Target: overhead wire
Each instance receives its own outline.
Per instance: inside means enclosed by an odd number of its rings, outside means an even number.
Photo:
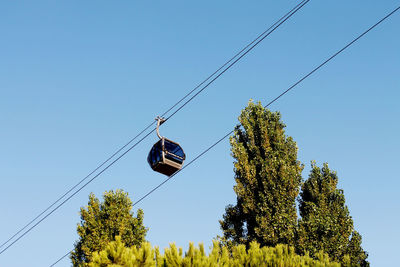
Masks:
[[[72,187],[65,193],[33,219],[29,222],[6,241],[0,245],[0,249],[1,248],[30,225],[34,222],[56,204],[67,195],[98,170],[118,154],[141,135],[151,127],[154,123],[152,122],[134,137],[121,147],[91,172]],[[165,116],[168,113],[178,105],[185,99],[209,80],[224,67],[227,65],[251,45],[258,40],[270,30],[274,26],[281,21],[295,9],[302,4],[306,0],[303,0],[291,10],[256,38],[237,53],[225,63],[189,92],[163,113],[161,117]],[[168,119],[171,117],[173,116],[169,116]],[[205,88],[201,89],[204,90]]]
[[[331,56],[322,63],[316,67],[311,71],[305,75],[299,80],[268,103],[264,108],[268,108],[272,104],[310,76],[349,47],[356,42],[366,34],[380,24],[399,10],[400,6],[396,8],[388,14],[366,30],[361,34]],[[226,134],[189,162],[174,174],[167,178],[162,182],[147,193],[138,200],[132,204],[132,208],[138,204],[150,195],[159,188],[170,180],[176,175],[182,171],[187,167],[197,160],[229,136],[235,132],[232,130]],[[72,252],[68,252],[68,253],[61,257],[56,262],[51,265],[51,267],[69,255]]]
[[[242,58],[258,45],[261,42],[272,33],[281,25],[293,15],[310,1],[311,0],[305,0],[300,3],[283,17],[270,27],[268,32],[266,31],[265,35],[261,38],[253,43],[250,48],[249,48],[235,60],[230,64],[221,72],[209,82],[200,90],[189,99],[170,115],[166,120],[173,116],[178,112],[198,95],[211,84],[228,70]]]
[[[50,267],[53,267],[54,266],[65,258],[71,254],[71,252],[66,253],[64,256],[63,256],[58,259],[57,261],[50,265]]]
[[[169,109],[160,116],[163,117],[170,111],[174,108],[190,95],[204,84],[231,62],[240,55],[248,48],[252,46],[249,50],[252,50],[260,41],[259,40],[260,38],[264,39],[274,31],[278,27],[297,11],[300,8],[311,0],[303,0],[294,7],[279,19],[263,32],[257,36],[257,37],[238,52],[231,58],[221,66],[213,73],[210,75],[202,82],[192,90],[183,97]],[[187,101],[177,110],[166,119],[167,120],[175,114],[181,109],[189,102],[206,88],[219,77],[223,74],[221,73],[205,86],[197,93],[192,98]],[[235,62],[231,64],[223,71],[224,74],[227,70],[239,60],[235,60]],[[250,51],[248,51],[243,54],[246,54]],[[257,44],[253,45],[256,41]],[[245,55],[243,55],[239,58],[241,58]]]
[[[44,214],[49,210],[61,200],[76,188],[86,180],[93,174],[102,167],[113,158],[126,147],[130,144],[153,125],[153,123],[152,123],[134,137],[127,143],[120,148],[104,161],[97,167],[86,176],[77,183],[50,205],[34,218],[30,221],[13,235],[7,240],[0,245],[0,249],[1,248],[11,241],[13,239],[30,225],[33,223]]]
[[[4,247],[6,244],[11,243],[0,251],[0,255],[3,253],[19,240],[69,200],[111,166],[135,147],[153,132],[155,131],[155,128],[149,132],[142,138],[99,172],[53,209],[39,220],[38,219],[63,199],[70,193],[100,169],[134,141],[151,127],[154,123],[151,123],[127,143],[120,148],[91,172],[76,184],[28,223],[7,240],[0,245],[0,248]],[[274,31],[282,24],[311,0],[303,0],[283,16],[271,26],[236,54],[213,73],[178,101],[160,116],[164,116],[177,106],[184,100],[219,72],[230,63],[232,63],[209,82],[200,90],[170,115],[166,118],[165,122],[172,117],[197,96],[224,73],[240,60],[244,56]],[[23,230],[28,229],[18,237],[17,237]],[[30,228],[27,227],[33,224]]]

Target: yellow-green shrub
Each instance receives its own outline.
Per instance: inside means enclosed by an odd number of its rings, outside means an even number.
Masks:
[[[275,247],[261,247],[256,242],[252,242],[248,250],[242,245],[234,246],[231,254],[227,248],[214,241],[210,254],[206,255],[203,244],[196,247],[190,242],[188,250],[184,255],[181,248],[178,249],[175,244],[171,244],[170,247],[165,249],[163,256],[159,251],[158,247],[153,248],[150,243],[144,242],[140,248],[133,246],[129,248],[124,245],[120,237],[116,237],[115,241],[109,243],[104,251],[92,253],[92,260],[89,264],[90,267],[135,267],[139,266],[148,267],[152,266],[163,267],[169,266],[184,267],[207,266],[211,267],[224,266],[228,267],[251,266],[257,266],[296,267],[300,266],[331,267],[337,267],[341,266],[339,263],[331,262],[328,256],[323,253],[318,253],[318,260],[313,259],[307,255],[303,256],[298,255],[294,252],[294,248],[284,245],[278,245]]]

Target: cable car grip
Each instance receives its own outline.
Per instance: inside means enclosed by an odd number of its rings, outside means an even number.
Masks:
[[[157,135],[160,139],[164,138],[160,135],[159,130],[159,126],[161,125],[166,121],[165,118],[158,116],[154,119],[157,121],[157,127],[156,129]]]

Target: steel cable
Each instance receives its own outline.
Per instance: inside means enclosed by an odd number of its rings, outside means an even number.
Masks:
[[[128,146],[151,127],[154,123],[151,123],[127,143],[120,148],[91,172],[50,205],[38,215],[19,230],[6,241],[0,245],[0,249],[10,242],[10,244],[0,251],[0,255],[4,252],[29,232],[80,191],[111,166],[123,156],[134,148],[155,130],[155,128],[127,150],[123,154],[113,161],[82,186],[63,201],[26,231],[13,241],[12,240],[36,221],[43,215],[63,199],[70,193],[107,163]],[[301,8],[311,0],[303,0],[260,35],[219,68],[202,82],[183,97],[160,116],[164,116],[173,109],[194,92],[230,63],[231,64],[209,82],[198,92],[194,95],[170,115],[167,117],[166,121],[172,117],[191,101],[212,83],[235,64],[244,56],[274,31]],[[234,59],[237,59],[232,63],[231,63]],[[249,49],[245,51],[248,47]]]

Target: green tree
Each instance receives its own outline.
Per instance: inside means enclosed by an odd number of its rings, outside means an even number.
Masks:
[[[143,211],[139,209],[135,218],[132,211],[132,203],[127,193],[121,190],[112,191],[112,190],[104,193],[103,197],[104,201],[102,202],[92,194],[89,195],[88,207],[80,209],[81,221],[76,228],[79,236],[79,240],[75,242],[74,249],[71,255],[73,266],[85,266],[91,259],[92,252],[103,250],[109,242],[115,240],[115,236],[121,236],[122,241],[128,246],[139,245],[144,241],[147,230],[143,224]]]
[[[230,139],[232,155],[234,159],[235,184],[234,189],[237,196],[237,205],[228,205],[220,224],[224,235],[222,239],[228,244],[244,244],[248,246],[251,241],[256,241],[263,246],[274,246],[279,243],[288,244],[294,244],[294,237],[297,224],[296,201],[302,181],[301,174],[303,166],[297,159],[297,144],[291,137],[285,135],[284,126],[279,112],[273,112],[263,107],[260,102],[256,104],[250,101],[239,117],[240,125],[235,127],[234,135]]]
[[[354,230],[353,221],[345,204],[345,198],[342,190],[337,188],[338,178],[336,172],[330,170],[327,163],[323,164],[322,168],[317,167],[314,161],[311,165],[312,168],[308,180],[303,184],[299,199],[301,220],[299,220],[297,249],[301,253],[309,252],[311,256],[314,256],[321,250],[327,253],[333,260],[343,262],[347,254],[350,258],[351,266],[370,266],[366,259],[368,255],[361,247],[361,235]]]

